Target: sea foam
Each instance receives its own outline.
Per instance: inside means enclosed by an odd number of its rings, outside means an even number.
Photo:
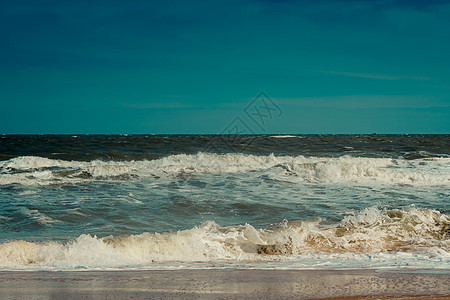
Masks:
[[[83,234],[74,240],[66,242],[54,242],[10,241],[0,245],[0,269],[53,268],[59,269],[88,268],[153,267],[159,264],[208,262],[212,263],[229,262],[278,262],[294,260],[297,258],[328,255],[327,258],[363,257],[376,255],[389,261],[389,255],[419,255],[438,258],[442,261],[450,262],[450,217],[435,210],[421,209],[412,206],[403,210],[372,207],[365,209],[354,215],[345,217],[340,223],[333,225],[323,225],[320,219],[283,222],[274,228],[257,229],[249,224],[223,227],[209,220],[200,226],[178,232],[144,233],[135,235],[99,237]]]
[[[33,156],[20,157],[0,162],[0,185],[16,184],[29,185],[69,184],[84,183],[99,180],[132,180],[136,178],[150,179],[165,178],[172,178],[180,175],[201,174],[217,174],[259,172],[260,175],[276,180],[291,182],[320,183],[367,184],[427,185],[450,186],[450,158],[428,158],[412,160],[342,156],[337,158],[327,158],[296,156],[263,156],[236,154],[213,154],[199,153],[194,155],[174,155],[154,160],[130,161],[105,161],[95,160],[86,162],[55,160]]]

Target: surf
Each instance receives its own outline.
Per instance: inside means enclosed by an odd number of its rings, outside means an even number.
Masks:
[[[426,158],[413,160],[343,156],[334,158],[328,157],[282,156],[268,155],[222,154],[199,153],[192,155],[183,154],[177,155],[170,155],[161,159],[136,161],[106,161],[96,160],[84,162],[59,160],[29,156],[23,156],[0,162],[0,185],[20,184],[25,185],[81,184],[96,181],[132,181],[137,179],[150,180],[155,180],[159,178],[172,178],[182,175],[202,175],[245,174],[249,172],[256,172],[261,176],[266,176],[271,179],[296,183],[318,183],[371,184],[441,186],[450,186],[450,158]]]
[[[320,219],[287,221],[265,228],[256,228],[250,224],[223,227],[212,221],[207,221],[200,225],[190,229],[173,232],[145,232],[141,234],[118,236],[99,236],[83,234],[73,240],[61,242],[51,240],[38,242],[19,240],[13,240],[0,244],[0,269],[30,269],[117,268],[149,268],[177,263],[256,263],[284,262],[286,266],[299,258],[320,256],[338,260],[348,256],[364,258],[368,255],[382,256],[388,261],[403,255],[428,256],[432,255],[444,261],[450,259],[450,216],[431,209],[423,209],[412,206],[406,209],[389,209],[374,206],[342,219],[338,224],[328,224]]]

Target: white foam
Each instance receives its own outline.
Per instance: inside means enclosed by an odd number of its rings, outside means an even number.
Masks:
[[[277,135],[273,136],[269,136],[272,138],[303,138],[302,136],[288,135]]]
[[[156,176],[168,178],[184,174],[216,174],[257,172],[272,179],[292,182],[321,183],[368,184],[427,185],[450,186],[450,158],[439,158],[415,160],[409,160],[381,158],[369,158],[345,156],[337,158],[328,158],[295,156],[261,156],[237,154],[209,154],[199,153],[194,155],[173,155],[152,161],[103,161],[97,160],[86,162],[55,160],[32,156],[15,158],[7,161],[0,162],[0,185],[8,184],[41,185],[88,182],[94,180],[130,180],[137,177],[144,178]]]
[[[66,244],[51,242],[36,243],[25,241],[11,241],[0,245],[0,269],[53,268],[59,269],[84,268],[152,267],[161,264],[209,262],[213,263],[230,262],[234,263],[243,262],[272,262],[284,263],[287,267],[294,261],[306,258],[325,257],[334,264],[342,264],[342,260],[362,258],[362,265],[365,259],[375,256],[388,262],[390,258],[411,257],[411,264],[418,257],[427,257],[435,261],[450,261],[450,243],[448,233],[450,217],[433,210],[411,207],[404,210],[390,210],[371,207],[355,215],[347,217],[336,226],[322,226],[320,220],[310,221],[296,221],[281,225],[274,229],[257,229],[250,225],[222,227],[211,221],[205,222],[202,226],[183,231],[162,233],[145,233],[137,235],[98,238],[90,235],[81,235],[75,240]],[[310,267],[321,262],[309,262]]]

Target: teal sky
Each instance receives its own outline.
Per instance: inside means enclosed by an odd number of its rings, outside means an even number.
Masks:
[[[80,0],[74,1],[52,0],[0,1],[0,133],[221,133],[237,116],[256,133],[450,133],[450,1],[333,1],[329,0],[291,1],[250,0],[234,1],[156,1]],[[263,90],[283,112],[281,116],[268,120],[263,128],[257,128],[245,114],[244,109]]]

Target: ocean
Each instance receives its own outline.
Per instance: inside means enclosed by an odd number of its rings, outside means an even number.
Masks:
[[[236,268],[243,269],[345,269],[418,270],[450,274],[450,135],[73,135],[2,135],[0,139],[0,270],[148,270]]]

